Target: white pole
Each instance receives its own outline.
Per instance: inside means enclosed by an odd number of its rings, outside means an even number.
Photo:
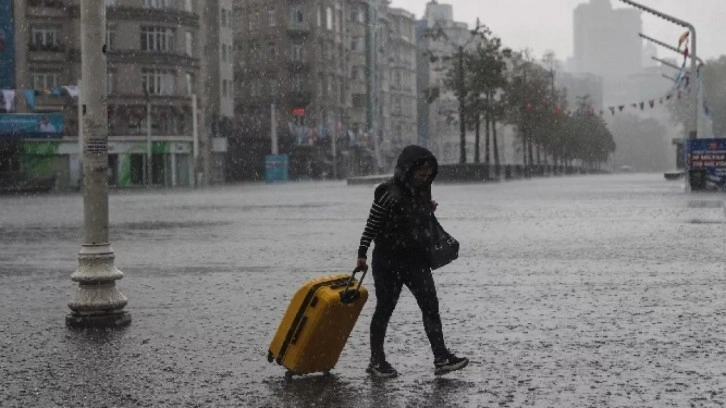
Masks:
[[[83,133],[82,129],[83,117],[82,111],[83,101],[83,88],[82,79],[78,78],[78,85],[80,92],[78,96],[77,106],[78,110],[77,115],[78,141],[78,154],[79,170],[79,174],[78,185],[80,191],[83,186]]]
[[[151,129],[151,104],[147,97],[146,111],[147,115],[147,121],[146,144],[147,142],[146,173],[145,175],[146,179],[146,185],[147,187],[151,186],[152,182],[152,152]]]
[[[172,151],[170,161],[171,159],[171,181],[172,187],[176,187],[177,185],[177,175],[176,171],[177,167],[176,162],[176,155],[175,151]]]
[[[271,104],[271,120],[270,124],[271,128],[271,155],[278,155],[279,151],[278,146],[278,142],[276,113],[276,108],[275,104]]]
[[[690,53],[691,59],[690,69],[691,75],[691,82],[690,87],[693,94],[694,110],[694,118],[695,122],[693,126],[693,131],[696,133],[688,136],[694,138],[698,138],[701,133],[699,129],[700,118],[699,114],[702,103],[702,92],[695,92],[694,87],[698,87],[700,79],[697,70],[697,61],[696,38],[696,32],[695,28],[691,26],[690,28],[691,42],[691,49]]]
[[[336,144],[338,126],[336,121],[331,128],[331,136],[332,158],[332,175],[333,179],[337,179],[337,142]]]
[[[192,183],[196,186],[199,187],[199,182],[197,179],[197,165],[199,149],[198,127],[197,108],[197,95],[192,93],[192,116],[193,150],[192,164],[191,165],[193,177]]]
[[[115,256],[109,241],[108,166],[108,128],[106,74],[107,65],[104,50],[106,19],[105,0],[81,0],[80,7],[81,35],[81,64],[83,83],[81,113],[83,130],[84,216],[84,243],[80,251],[78,268],[71,276],[72,280],[78,283],[78,290],[68,305],[72,312],[66,317],[66,325],[73,327],[116,327],[128,325],[132,318],[123,310],[128,300],[116,287],[115,282],[124,276],[114,265]]]

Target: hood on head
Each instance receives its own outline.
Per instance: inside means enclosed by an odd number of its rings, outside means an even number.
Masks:
[[[429,185],[432,183],[436,176],[438,171],[438,163],[436,158],[431,151],[423,147],[416,145],[409,145],[404,148],[399,155],[395,169],[394,176],[395,180],[406,185],[410,185],[414,170],[425,163],[430,163],[433,167],[433,172],[429,180]]]

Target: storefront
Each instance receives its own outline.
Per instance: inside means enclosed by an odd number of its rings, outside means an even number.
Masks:
[[[78,143],[75,139],[65,140],[25,139],[21,143],[20,163],[26,177],[30,179],[45,179],[54,176],[57,190],[77,189],[80,185],[82,171]],[[172,141],[154,141],[151,145],[151,186],[179,187],[191,186],[193,170],[192,165],[192,140],[174,140]],[[109,165],[108,169],[110,186],[122,188],[146,185],[145,179],[147,160],[147,144],[145,140],[110,140],[108,147]]]

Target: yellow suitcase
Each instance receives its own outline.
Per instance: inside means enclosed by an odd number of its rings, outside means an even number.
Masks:
[[[299,375],[318,372],[327,372],[334,367],[368,297],[368,290],[361,285],[365,271],[359,281],[355,280],[355,270],[351,275],[341,274],[310,280],[297,290],[269,347],[268,362],[275,361],[286,368],[289,375],[295,374]]]

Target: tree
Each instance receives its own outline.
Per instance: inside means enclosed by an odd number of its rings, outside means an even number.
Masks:
[[[526,172],[534,162],[534,145],[540,146],[548,142],[549,132],[544,131],[544,121],[549,118],[551,112],[549,100],[550,96],[548,74],[541,66],[535,63],[527,51],[513,53],[509,60],[511,65],[505,90],[504,97],[506,108],[506,121],[516,126],[522,142],[523,152],[523,160]]]

